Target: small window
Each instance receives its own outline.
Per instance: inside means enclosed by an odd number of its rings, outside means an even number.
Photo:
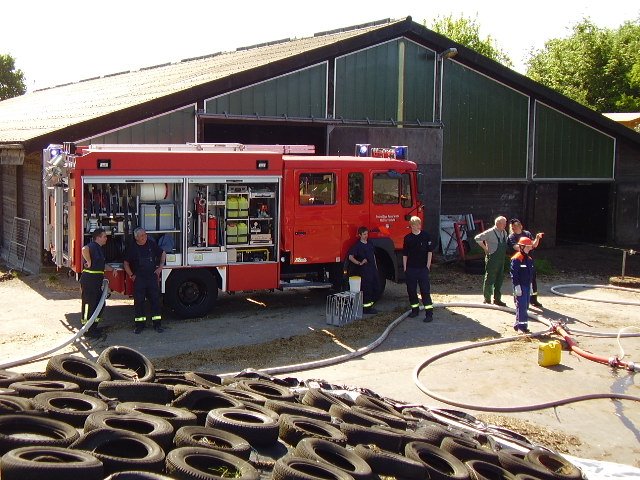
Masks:
[[[335,174],[331,173],[308,173],[300,175],[299,192],[299,201],[300,205],[331,205],[335,204],[335,196],[336,183]]]
[[[373,204],[400,204],[401,180],[400,176],[393,178],[386,173],[376,173],[373,178]]]
[[[348,200],[349,204],[354,205],[359,205],[364,203],[364,175],[358,171],[353,173],[349,173],[348,178]]]
[[[409,174],[402,174],[401,183],[401,193],[400,198],[402,207],[407,208],[411,207],[413,203],[412,199],[411,188],[411,178]]]

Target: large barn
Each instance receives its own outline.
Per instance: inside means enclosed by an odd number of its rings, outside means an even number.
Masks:
[[[498,214],[521,218],[529,228],[546,232],[545,243],[552,246],[558,239],[636,245],[640,237],[640,134],[418,24],[410,18],[385,20],[318,33],[312,37],[280,40],[132,71],[120,72],[41,90],[0,102],[0,236],[3,258],[17,258],[27,271],[39,271],[45,263],[42,236],[42,149],[53,143],[142,143],[233,142],[252,144],[314,144],[318,153],[352,154],[356,143],[369,143],[375,146],[408,145],[409,155],[425,174],[426,228],[437,238],[440,228],[440,215],[470,214],[489,222]]]

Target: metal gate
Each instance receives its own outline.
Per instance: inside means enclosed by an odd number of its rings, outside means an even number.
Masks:
[[[30,227],[30,220],[14,216],[13,229],[9,246],[9,251],[7,261],[8,264],[17,268],[23,272]]]

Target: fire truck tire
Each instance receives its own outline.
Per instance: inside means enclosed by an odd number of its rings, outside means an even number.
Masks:
[[[170,307],[179,317],[186,318],[193,318],[202,317],[211,311],[217,301],[218,291],[218,285],[214,276],[208,270],[201,268],[196,269],[180,269],[172,272],[167,282],[165,294],[165,299]]]
[[[0,415],[11,414],[16,413],[27,412],[31,412],[35,409],[30,399],[12,395],[0,395]]]
[[[37,410],[44,412],[50,417],[59,420],[63,421],[77,428],[82,428],[87,417],[93,413],[100,411],[106,411],[108,406],[105,402],[92,396],[73,392],[55,392],[47,392],[36,395],[33,399],[33,404]]]
[[[354,480],[354,477],[345,471],[326,463],[322,463],[305,458],[292,455],[286,455],[275,462],[273,469],[272,476],[272,480]]]
[[[82,388],[90,390],[97,390],[98,386],[101,382],[111,380],[109,372],[103,367],[90,360],[70,354],[60,354],[50,358],[47,364],[46,371],[49,378],[53,380],[62,380],[76,383]]]
[[[138,351],[128,347],[122,346],[111,346],[104,349],[97,359],[97,363],[106,369],[110,374],[112,380],[121,380],[147,382],[152,382],[155,377],[155,369],[151,361]]]
[[[20,447],[31,446],[53,446],[65,448],[78,439],[79,435],[78,431],[73,426],[61,421],[33,415],[16,414],[18,415],[6,415],[0,416],[0,456],[9,451]]]
[[[245,460],[249,460],[252,449],[248,441],[239,436],[227,431],[210,427],[198,426],[187,426],[179,429],[174,438],[174,443],[176,447],[195,447],[208,448],[225,452],[239,457]]]
[[[197,417],[194,413],[182,408],[146,402],[124,402],[118,404],[115,409],[116,412],[126,412],[130,413],[134,412],[162,418],[169,422],[175,430],[185,426],[196,425],[197,421]]]
[[[228,453],[207,448],[195,447],[179,447],[168,453],[166,460],[166,470],[168,474],[176,478],[183,479],[218,480],[224,476],[234,478],[238,480],[259,480],[260,475],[256,469],[246,461]],[[218,472],[226,472],[225,476]]]
[[[119,471],[136,470],[142,470],[161,473],[164,466],[165,454],[159,445],[154,441],[140,434],[128,431],[109,429],[99,429],[85,433],[76,441],[71,444],[70,449],[87,451],[103,462],[105,476]]]
[[[88,452],[76,451],[58,447],[29,446],[15,449],[2,456],[2,464],[0,468],[0,473],[3,479],[10,480],[22,480],[26,478],[33,480],[66,480],[70,478],[79,477],[85,480],[100,480],[104,477],[102,463]]]

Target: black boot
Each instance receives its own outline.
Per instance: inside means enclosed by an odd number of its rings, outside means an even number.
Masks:
[[[161,321],[157,320],[158,321],[153,321],[153,326],[154,330],[158,333],[162,333],[164,329],[163,329],[161,325]]]
[[[141,333],[145,328],[145,323],[143,322],[135,322],[135,326],[134,333],[137,334]]]
[[[414,307],[411,309],[411,313],[409,313],[408,317],[414,318],[418,316],[419,314],[419,307]]]
[[[537,295],[532,295],[530,299],[530,305],[540,308],[542,308],[543,307],[541,303],[538,300],[538,295],[536,294]]]

